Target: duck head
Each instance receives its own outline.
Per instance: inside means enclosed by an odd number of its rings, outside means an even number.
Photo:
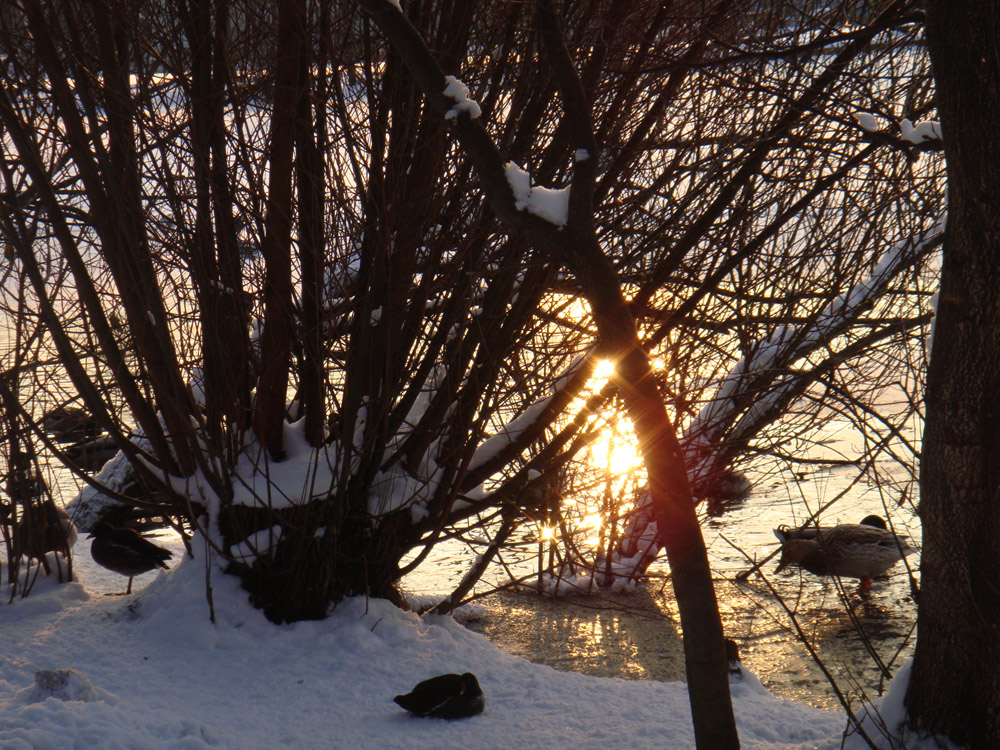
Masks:
[[[87,537],[89,539],[105,535],[112,531],[113,527],[105,521],[102,521],[95,525],[91,530]]]
[[[778,566],[775,570],[775,573],[782,572],[787,566],[801,563],[810,553],[815,551],[818,547],[815,541],[810,539],[793,539],[782,542],[782,551]]]

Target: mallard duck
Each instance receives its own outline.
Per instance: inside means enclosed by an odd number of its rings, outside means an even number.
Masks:
[[[99,565],[129,578],[126,595],[130,594],[133,577],[157,568],[169,569],[165,561],[172,557],[172,551],[158,546],[146,539],[134,530],[127,528],[116,528],[105,522],[100,522],[87,537],[94,539],[91,548],[92,557]]]
[[[477,679],[472,673],[445,674],[423,681],[416,685],[410,693],[396,696],[393,701],[416,716],[450,719],[464,718],[480,713],[484,710],[485,700]]]
[[[780,572],[789,565],[795,564],[818,576],[836,575],[861,579],[860,591],[867,590],[871,585],[871,579],[883,575],[907,555],[914,552],[905,539],[886,530],[884,521],[879,516],[869,516],[859,524],[843,524],[833,527],[794,529],[780,527],[774,531],[782,545],[780,562],[775,572]]]
[[[812,525],[807,525],[802,527],[794,528],[787,525],[782,525],[773,530],[776,537],[783,542],[793,539],[814,539],[821,533],[830,531],[833,527],[827,527]],[[860,524],[875,527],[884,530],[888,529],[886,521],[877,515],[869,515],[860,521]]]
[[[13,501],[22,503],[48,495],[47,481],[34,470],[28,470],[23,472],[14,471],[8,474],[5,488],[8,494]]]
[[[725,638],[725,645],[728,664],[728,668],[731,679],[742,679],[742,674],[741,661],[738,644],[732,638]]]
[[[102,468],[109,460],[118,454],[119,448],[116,442],[111,437],[100,437],[76,443],[65,448],[64,456],[85,471],[92,472]]]
[[[42,421],[43,428],[54,437],[57,442],[73,442],[83,439],[95,437],[101,434],[101,428],[87,412],[77,407],[67,406],[61,406],[53,409],[43,416]]]
[[[14,553],[41,561],[47,575],[52,572],[46,554],[50,552],[58,552],[68,556],[78,537],[77,530],[65,509],[57,505],[49,498],[37,504],[27,505],[18,522],[14,536]],[[9,518],[4,518],[5,522],[9,523]]]

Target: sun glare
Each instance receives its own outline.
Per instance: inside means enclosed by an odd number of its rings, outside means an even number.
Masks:
[[[608,379],[615,371],[615,364],[610,360],[600,360],[597,364],[594,373],[594,379]]]
[[[613,445],[609,463],[609,468],[612,473],[616,475],[622,475],[629,474],[641,464],[641,459],[633,445],[625,443]]]
[[[614,475],[623,477],[633,474],[642,464],[642,459],[638,452],[638,447],[632,437],[632,429],[631,422],[625,417],[620,417],[606,428],[590,448],[590,461],[593,465],[603,467]]]

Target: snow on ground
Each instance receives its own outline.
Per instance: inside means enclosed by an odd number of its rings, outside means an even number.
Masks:
[[[213,572],[212,583],[217,624],[211,624],[205,596],[205,561],[186,557],[175,539],[175,568],[138,577],[133,597],[107,595],[125,589],[126,579],[94,566],[85,537],[75,547],[76,583],[38,582],[30,597],[0,607],[0,748],[7,750],[93,748],[148,750],[218,748],[379,748],[632,748],[685,749],[694,747],[685,684],[601,678],[559,671],[509,655],[448,617],[430,616],[422,619],[381,600],[354,599],[341,604],[326,621],[275,626],[251,607],[235,579]],[[743,749],[830,750],[841,747],[845,717],[771,696],[751,674],[732,686]],[[438,673],[474,671],[487,698],[484,714],[455,721],[413,718],[392,703],[393,696]],[[852,737],[844,747],[861,748]]]

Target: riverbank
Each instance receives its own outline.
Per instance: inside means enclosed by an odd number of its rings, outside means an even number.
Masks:
[[[205,595],[205,561],[183,558],[169,571],[146,574],[141,591],[129,597],[102,596],[81,553],[81,583],[43,585],[29,599],[0,607],[5,637],[0,653],[0,746],[14,750],[47,747],[128,747],[167,750],[210,750],[288,747],[315,750],[451,748],[563,748],[603,750],[609,746],[695,750],[686,687],[677,681],[604,679],[557,670],[510,655],[447,617],[418,617],[382,601],[359,598],[343,602],[328,619],[275,626],[250,606],[235,577],[213,575],[216,621],[210,623]],[[748,676],[733,682],[733,700],[742,746],[747,750],[843,750],[844,715],[773,698]],[[393,703],[393,696],[410,690],[417,682],[442,673],[474,672],[485,695],[485,712],[465,720],[415,719]],[[124,578],[116,575],[111,590],[123,590]],[[856,750],[861,744],[848,737],[847,749]]]

